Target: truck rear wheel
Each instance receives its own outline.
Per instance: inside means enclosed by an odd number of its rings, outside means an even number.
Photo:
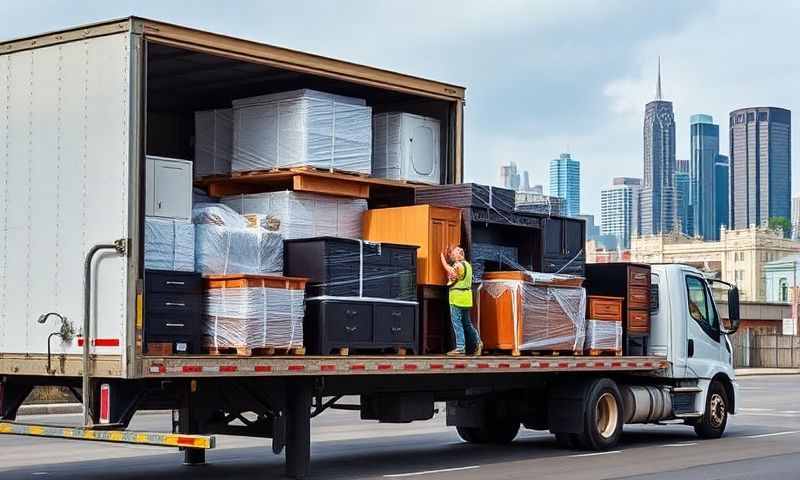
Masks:
[[[622,399],[617,385],[611,379],[603,378],[595,381],[588,389],[584,417],[584,428],[582,433],[577,436],[584,448],[598,451],[613,448],[617,443],[622,432],[623,424]]]
[[[490,443],[495,444],[507,444],[513,441],[517,435],[520,428],[520,423],[512,421],[499,421],[478,427],[457,427],[457,431],[460,437],[465,441],[469,443],[484,444]]]
[[[703,416],[698,419],[694,426],[695,432],[700,438],[707,439],[716,439],[721,437],[726,427],[728,416],[728,399],[723,385],[719,381],[714,381],[710,386],[706,401],[705,410]]]

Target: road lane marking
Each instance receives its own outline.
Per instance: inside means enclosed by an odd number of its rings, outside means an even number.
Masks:
[[[383,476],[386,478],[394,478],[416,476],[431,474],[453,472],[458,471],[478,469],[481,466],[475,465],[472,466],[458,467],[442,469],[424,471],[404,473],[398,474],[387,474]]]
[[[796,413],[776,412],[769,413],[759,412],[742,412],[737,416],[750,416],[773,417],[777,417],[792,418],[799,417],[800,415]]]
[[[757,435],[746,436],[745,438],[752,438],[750,439],[778,436],[796,434],[800,433],[800,430],[796,430],[794,431],[787,431],[770,433]]]
[[[618,450],[614,451],[598,452],[582,454],[569,455],[568,458],[590,457],[593,456],[606,455],[613,454],[622,453],[622,450]]]
[[[742,408],[739,410],[743,411],[754,412],[763,412],[774,411],[774,409],[764,408]]]
[[[687,443],[683,443],[667,444],[661,446],[663,447],[681,447],[692,446],[697,445],[697,442],[689,442]]]

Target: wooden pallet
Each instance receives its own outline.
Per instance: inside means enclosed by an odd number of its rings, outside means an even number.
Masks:
[[[300,356],[305,355],[306,351],[304,347],[279,348],[271,347],[256,348],[244,347],[207,347],[208,353],[210,355],[225,355],[248,356]]]
[[[350,171],[338,169],[329,169],[311,166],[297,166],[295,167],[278,167],[270,169],[264,169],[232,172],[230,177],[244,177],[269,173],[289,172],[294,173],[305,173],[309,172],[329,174],[336,174],[349,175],[361,178],[367,178],[371,176],[367,173]],[[203,179],[209,178],[211,177],[203,177]]]
[[[593,356],[622,356],[622,349],[589,349],[586,351],[586,355]]]
[[[561,350],[552,350],[530,351],[526,350],[522,352],[524,355],[533,356],[583,356],[583,351]]]

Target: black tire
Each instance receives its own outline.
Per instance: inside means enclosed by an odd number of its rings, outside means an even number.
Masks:
[[[706,400],[705,410],[703,414],[694,425],[695,432],[701,439],[716,439],[722,436],[726,428],[728,417],[728,398],[724,387],[719,381],[713,381],[709,388],[709,390]]]
[[[573,433],[555,433],[556,441],[560,448],[573,450],[582,448],[580,442],[578,435]]]
[[[465,441],[469,443],[482,444],[507,444],[512,442],[518,434],[520,427],[520,423],[512,421],[497,421],[481,427],[457,427],[457,431],[460,437]]]
[[[623,429],[623,416],[621,395],[615,382],[605,377],[594,381],[588,388],[584,413],[584,431],[577,436],[582,447],[589,450],[601,451],[611,449],[617,444]]]

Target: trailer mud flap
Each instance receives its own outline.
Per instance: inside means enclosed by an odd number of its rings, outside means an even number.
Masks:
[[[550,433],[583,433],[586,403],[585,398],[586,390],[589,382],[577,380],[556,384],[548,393],[548,421]]]

